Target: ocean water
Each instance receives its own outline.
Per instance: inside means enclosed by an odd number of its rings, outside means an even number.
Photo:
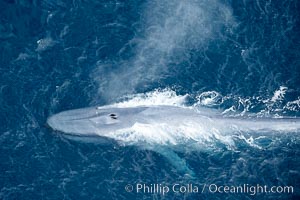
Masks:
[[[94,106],[102,106],[116,103],[124,107],[143,105],[172,105],[207,109],[227,117],[246,118],[300,118],[300,1],[294,0],[246,0],[242,1],[224,0],[81,0],[0,0],[0,200],[17,199],[185,199],[300,199],[300,131],[272,131],[260,133],[245,132],[233,133],[224,138],[219,132],[199,143],[197,149],[185,146],[183,151],[170,150],[169,158],[155,151],[127,145],[113,141],[90,142],[67,139],[61,133],[53,131],[46,123],[48,117],[65,110]],[[194,172],[193,176],[182,173],[169,161],[174,153]],[[224,188],[215,191],[215,186],[242,187],[249,188],[241,192],[225,192]],[[275,192],[262,192],[252,187],[257,186],[277,187]],[[154,139],[164,137],[160,130],[150,124]],[[152,190],[157,183],[160,188],[170,188],[167,193]],[[293,186],[293,192],[282,191],[284,186]],[[144,184],[143,189],[137,190],[138,184]],[[182,185],[182,192],[177,190]]]

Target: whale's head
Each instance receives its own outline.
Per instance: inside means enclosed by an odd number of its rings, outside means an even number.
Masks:
[[[107,132],[108,134],[117,130],[127,128],[133,126],[136,121],[142,120],[140,114],[146,109],[145,107],[127,108],[123,108],[97,107],[93,107],[89,108],[79,109],[74,110],[66,111],[56,114],[47,119],[47,123],[53,130],[61,132],[68,134],[84,136],[92,136],[96,135],[101,136],[106,136]]]

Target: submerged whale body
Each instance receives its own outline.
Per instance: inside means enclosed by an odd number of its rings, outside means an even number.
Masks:
[[[133,145],[152,150],[164,155],[178,170],[191,174],[193,173],[185,163],[170,147],[177,149],[196,148],[212,142],[219,141],[228,145],[233,144],[232,135],[244,132],[249,133],[300,132],[300,120],[296,118],[227,118],[209,109],[194,109],[185,107],[171,106],[149,106],[121,107],[113,106],[94,107],[65,111],[52,116],[47,121],[48,125],[54,130],[59,131],[66,135],[82,138],[91,137],[108,138],[126,145]]]

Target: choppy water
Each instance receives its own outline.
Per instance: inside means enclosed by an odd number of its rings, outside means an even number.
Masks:
[[[179,0],[95,1],[66,1],[50,0],[46,1],[2,0],[0,4],[0,168],[0,199],[300,199],[300,143],[299,132],[287,133],[272,132],[261,134],[240,133],[229,146],[223,139],[212,142],[209,149],[198,150],[177,152],[178,156],[184,160],[195,173],[193,178],[184,176],[160,153],[131,146],[124,146],[117,143],[91,143],[69,140],[54,132],[46,126],[46,118],[58,112],[70,109],[121,102],[122,106],[162,104],[211,108],[221,113],[226,117],[273,117],[300,117],[300,5],[298,0],[266,1],[194,0]],[[171,185],[178,183],[184,185],[191,183],[200,187],[211,184],[235,186],[242,185],[293,186],[294,193],[240,194],[211,193],[206,188],[205,192],[176,194],[171,192],[165,195],[146,192],[126,192],[125,185],[137,183]]]

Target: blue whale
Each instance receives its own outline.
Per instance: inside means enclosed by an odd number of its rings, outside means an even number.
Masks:
[[[157,152],[165,156],[178,170],[189,174],[193,174],[183,159],[182,159],[172,150],[179,151],[203,148],[207,148],[215,142],[220,142],[230,147],[234,145],[233,137],[240,137],[243,133],[264,135],[278,133],[300,133],[300,122],[299,118],[247,118],[225,117],[212,110],[204,108],[197,109],[186,107],[160,105],[150,106],[122,107],[115,105],[108,106],[84,108],[61,112],[50,117],[47,121],[48,125],[54,130],[60,132],[64,135],[69,137],[84,138],[94,137],[105,138],[118,142],[124,145],[134,145],[139,147]]]

